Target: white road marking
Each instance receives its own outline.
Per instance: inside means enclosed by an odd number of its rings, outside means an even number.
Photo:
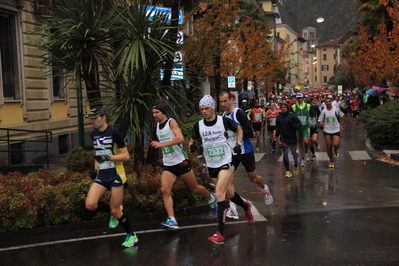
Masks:
[[[258,162],[260,161],[265,154],[266,153],[254,153],[255,157],[255,161]]]
[[[371,158],[367,152],[368,151],[348,151],[353,161],[354,160],[371,160]]]
[[[92,240],[104,238],[108,238],[120,236],[125,236],[127,233],[116,233],[114,234],[98,235],[96,236],[77,238],[46,242],[29,244],[4,248],[0,248],[0,252],[12,250],[16,250],[35,247],[41,246],[45,246],[59,244]],[[267,221],[265,217],[260,214],[256,207],[252,203],[252,207],[251,209],[256,222],[260,222]],[[194,228],[213,227],[217,226],[217,223],[212,223],[208,224],[200,224],[180,227],[180,228],[175,230],[189,229]],[[150,230],[135,231],[135,233],[139,235],[141,234],[166,231],[163,229],[152,229]],[[238,221],[229,221],[228,224],[244,224],[248,222],[245,219]]]

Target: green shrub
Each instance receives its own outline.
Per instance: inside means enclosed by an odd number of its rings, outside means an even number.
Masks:
[[[381,145],[399,145],[399,100],[395,100],[384,104],[376,108],[367,110],[366,112],[361,114],[361,121],[364,123],[368,138],[374,143]]]
[[[91,152],[87,151],[80,147],[78,147],[70,150],[67,155],[66,160],[66,169],[72,172],[85,172],[85,171],[94,169],[94,160],[92,156],[94,154]]]
[[[88,172],[71,172],[66,170],[56,174],[50,173],[45,169],[25,176],[17,172],[6,175],[0,175],[0,222],[1,226],[0,232],[11,231],[57,224],[70,223],[95,219],[104,219],[109,217],[109,213],[94,213],[86,210],[85,205],[86,196],[92,182],[88,176]],[[129,185],[124,191],[123,205],[125,214],[130,215],[140,213],[164,211],[162,196],[160,189],[160,181],[162,170],[159,166],[154,172],[152,166],[144,165],[141,170],[141,177],[137,178],[134,172],[126,174]],[[202,196],[192,193],[186,186],[182,179],[178,177],[172,190],[174,201],[174,208],[186,207],[201,204],[207,202]],[[198,158],[192,154],[189,154],[198,183],[204,185],[205,181]],[[110,192],[106,192],[101,201],[108,203],[110,199]]]
[[[193,115],[193,116],[186,118],[183,119],[179,124],[180,127],[182,132],[185,139],[188,140],[191,138],[192,132],[193,127],[195,123],[202,119],[204,117],[201,115]]]

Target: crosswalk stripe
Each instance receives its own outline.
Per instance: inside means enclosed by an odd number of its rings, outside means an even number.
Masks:
[[[266,153],[254,153],[255,157],[255,161],[258,162],[260,161],[265,154]]]
[[[353,161],[354,160],[371,160],[371,158],[367,152],[368,151],[348,151]]]

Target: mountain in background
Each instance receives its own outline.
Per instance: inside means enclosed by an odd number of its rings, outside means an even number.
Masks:
[[[309,26],[315,27],[317,30],[317,35],[319,38],[319,44],[326,42],[332,39],[343,37],[355,28],[360,20],[360,15],[358,14],[357,7],[354,0],[283,0],[283,5],[289,12],[293,12],[293,15],[297,22],[297,28],[298,32]],[[318,17],[322,17],[326,20],[322,23],[317,23],[316,20]]]

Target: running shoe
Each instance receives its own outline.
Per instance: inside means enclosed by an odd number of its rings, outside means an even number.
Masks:
[[[337,159],[339,157],[339,153],[338,150],[334,150],[334,155]]]
[[[208,238],[208,242],[209,241],[216,244],[224,244],[225,237],[220,234],[220,232],[216,232],[216,233],[212,235],[212,236]]]
[[[275,149],[272,149],[271,153],[274,154],[275,153]]]
[[[318,142],[316,142],[315,145],[317,151],[319,151],[320,150]]]
[[[311,159],[312,161],[316,160],[316,155],[314,153]]]
[[[259,151],[259,147],[256,147],[256,151]]]
[[[115,229],[119,223],[119,221],[112,215],[110,216],[109,227],[111,229]]]
[[[119,222],[113,215],[110,216],[109,227],[110,229],[114,229],[118,226]],[[123,205],[120,206],[121,211],[123,211]]]
[[[335,165],[335,163],[334,162],[330,162],[329,167],[332,171],[333,170]]]
[[[306,160],[305,162],[304,158],[302,158],[301,163],[301,167],[305,167],[305,166]]]
[[[252,204],[250,201],[246,201],[246,202],[248,206],[248,210],[246,212],[245,210],[245,215],[248,223],[250,224],[254,224],[254,217],[251,210]]]
[[[214,199],[214,201],[210,202],[208,202],[210,206],[211,214],[213,215],[217,214],[218,208],[216,200],[216,195],[214,194],[212,194]]]
[[[262,192],[264,196],[264,201],[266,205],[271,205],[273,202],[273,197],[270,192],[271,191],[265,191],[267,192]]]
[[[305,158],[306,162],[308,162],[310,158],[309,159],[309,154],[307,151],[305,154]]]
[[[127,234],[125,240],[122,244],[122,247],[125,248],[133,247],[134,245],[134,244],[138,242],[138,239],[135,233],[134,235],[131,234]]]
[[[161,224],[160,224],[162,229],[177,229],[179,228],[178,223],[170,219],[172,218],[168,217],[166,221],[167,222],[161,222]]]
[[[292,173],[290,171],[286,171],[285,177],[287,178],[292,177]]]
[[[239,219],[239,215],[236,209],[230,208],[227,211],[226,216],[227,218],[232,219],[238,220]]]
[[[295,175],[299,174],[299,168],[297,165],[296,167],[294,163],[294,174],[297,174]]]

